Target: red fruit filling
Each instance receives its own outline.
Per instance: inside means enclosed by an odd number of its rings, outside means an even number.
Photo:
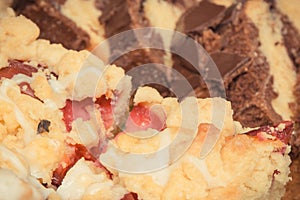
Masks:
[[[138,200],[138,195],[135,193],[131,192],[129,193],[124,195],[121,200]]]
[[[160,131],[164,129],[166,125],[166,117],[163,111],[158,111],[152,107],[148,105],[139,104],[134,106],[130,113],[128,118],[126,122],[125,129],[128,132],[133,132],[137,131],[146,130],[150,128]],[[61,109],[63,113],[63,119],[65,123],[66,129],[69,133],[72,129],[72,123],[76,118],[81,118],[85,121],[90,119],[89,114],[86,109],[86,106],[93,104],[91,97],[82,101],[68,100],[66,101],[66,105]],[[104,95],[96,99],[95,103],[101,114],[102,119],[106,130],[114,125],[114,121],[112,100],[107,98]]]
[[[94,104],[91,98],[88,98],[81,101],[70,100],[70,99],[66,100],[66,106],[61,109],[63,113],[63,120],[65,123],[66,129],[69,133],[72,129],[72,122],[78,118],[82,118],[84,122],[85,121],[90,119],[90,115],[86,109],[87,106],[90,106]],[[101,113],[102,118],[104,122],[105,128],[107,129],[112,126],[114,122],[112,108],[111,104],[111,100],[106,98],[104,95],[96,100],[95,104],[98,105],[98,108]]]
[[[138,104],[132,109],[127,120],[125,130],[129,132],[133,132],[137,131],[146,130],[150,128],[160,131],[164,129],[166,125],[165,123],[166,121],[166,117],[163,113],[159,112],[159,113],[154,111],[150,106],[146,105]]]
[[[43,102],[42,100],[37,97],[34,93],[34,91],[31,87],[29,83],[25,82],[23,82],[19,84],[20,89],[21,93],[27,95],[40,101]]]
[[[66,129],[69,133],[72,129],[72,122],[78,118],[82,118],[83,121],[89,120],[90,118],[90,116],[86,108],[88,105],[92,105],[92,100],[89,98],[88,98],[81,101],[70,100],[66,100],[66,106],[61,109],[63,113],[63,120],[65,124],[66,128]]]
[[[23,62],[16,60],[9,60],[9,64],[8,67],[1,68],[0,71],[0,78],[5,78],[10,79],[14,76],[18,74],[22,74],[28,76],[28,77],[32,77],[32,74],[37,72],[39,70],[38,69],[34,67],[23,63]],[[35,97],[34,91],[31,87],[29,83],[25,82],[23,82],[19,84],[20,90],[22,94],[25,94],[34,98],[42,102],[44,102],[37,97],[36,95]],[[47,68],[46,66],[38,65],[38,68],[46,69]],[[54,73],[50,73],[53,74],[55,77],[55,74]]]
[[[29,65],[28,65],[16,60],[10,60],[9,62],[9,66],[0,69],[0,78],[6,78],[11,79],[14,75],[19,74],[23,74],[30,77],[32,76],[32,73],[34,73],[38,71],[37,69]]]
[[[10,60],[9,62],[9,66],[0,69],[0,78],[5,78],[10,79],[14,76],[18,74],[23,74],[30,77],[32,76],[32,73],[34,73],[38,71],[37,69],[29,65],[28,65],[16,60]],[[24,94],[28,95],[41,101],[39,98],[34,95],[34,91],[30,86],[30,84],[26,82],[23,82],[19,84],[19,85],[21,93]]]
[[[53,173],[52,181],[51,184],[57,187],[61,185],[62,181],[64,178],[69,169],[73,167],[79,159],[83,158],[86,160],[94,162],[95,166],[96,166],[103,169],[111,180],[112,174],[94,157],[87,151],[86,147],[80,144],[68,144],[67,149],[68,147],[68,149],[59,165]]]
[[[247,132],[246,134],[253,136],[257,136],[260,134],[258,133],[264,132],[275,137],[280,140],[286,144],[288,144],[289,141],[292,135],[293,129],[294,131],[294,126],[293,122],[289,121],[285,121],[273,127],[271,126],[265,126],[258,128],[258,129]]]
[[[102,119],[104,123],[105,129],[107,129],[114,125],[113,109],[111,103],[111,99],[109,99],[104,96],[97,98],[95,103],[99,106],[98,108],[101,114]]]

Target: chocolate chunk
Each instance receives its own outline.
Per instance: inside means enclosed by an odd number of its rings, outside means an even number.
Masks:
[[[185,33],[196,32],[200,32],[204,30],[206,28],[213,27],[220,23],[220,21],[224,18],[226,10],[224,6],[217,5],[205,0],[200,2],[197,6],[194,6],[189,9],[182,15],[177,23],[176,28],[176,30]]]
[[[245,72],[249,69],[243,67],[246,63],[250,61],[250,57],[242,56],[237,54],[225,52],[215,52],[209,55],[211,56],[211,57],[217,66],[220,73],[223,78],[224,82],[224,83],[227,87],[232,80],[233,82],[233,78],[242,73],[241,71]]]
[[[236,54],[224,52],[215,52],[209,55],[211,56],[219,70],[222,77],[228,76],[233,73],[240,68],[238,67],[241,66],[246,63],[245,62],[249,61],[249,59],[248,57],[240,56]]]
[[[200,74],[195,72],[190,71],[188,68],[181,67],[183,66],[180,61],[184,61],[184,59],[177,59],[173,61],[179,61],[181,63],[177,64],[179,63],[173,65],[173,69],[175,69],[180,75],[176,74],[172,76],[172,80],[170,82],[170,86],[172,90],[176,90],[174,89],[181,90],[176,93],[177,98],[181,99],[187,96],[194,95],[194,93],[197,97],[201,97],[203,98],[211,96],[209,93],[208,89],[204,80]],[[185,86],[187,85],[186,80],[189,83],[190,87]]]
[[[41,134],[39,133],[48,132],[49,132],[49,127],[51,123],[50,121],[46,120],[41,120],[38,125],[37,132],[37,133]]]
[[[40,29],[40,34],[39,38],[50,40],[53,43],[61,43],[65,47],[69,49],[79,50],[86,49],[90,44],[90,38],[88,34],[83,30],[77,26],[74,22],[65,16],[60,12],[60,5],[65,2],[61,0],[52,1],[48,0],[30,0],[32,1],[14,0],[13,7],[17,14],[21,14],[25,16],[30,19],[38,25]]]

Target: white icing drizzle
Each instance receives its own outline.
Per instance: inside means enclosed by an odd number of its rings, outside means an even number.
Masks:
[[[15,75],[10,79],[16,82],[18,84],[23,83],[21,82],[31,83],[32,79],[32,78],[26,75],[22,74],[19,74]]]

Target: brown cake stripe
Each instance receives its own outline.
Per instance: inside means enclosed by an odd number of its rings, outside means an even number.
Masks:
[[[47,0],[32,0],[28,1],[24,0],[14,0],[12,6],[17,14],[21,14],[25,16],[30,19],[38,25],[40,29],[40,33],[39,38],[50,40],[53,43],[61,43],[65,47],[69,49],[82,50],[88,48],[90,44],[90,36],[83,30],[77,26],[75,22],[64,16],[60,11],[60,7],[66,0],[59,0],[55,1]]]

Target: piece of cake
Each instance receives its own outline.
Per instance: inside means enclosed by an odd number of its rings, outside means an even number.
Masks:
[[[250,126],[254,127],[267,124],[275,124],[284,119],[292,118],[298,124],[299,112],[299,85],[296,81],[294,70],[298,73],[299,58],[299,27],[297,17],[298,3],[291,4],[280,1],[269,1],[265,3],[261,1],[237,4],[233,1],[220,1],[214,0],[214,5],[204,1],[198,7],[203,9],[207,15],[197,17],[198,29],[190,35],[195,37],[205,48],[218,66],[223,77],[225,86],[227,90],[227,98],[233,103],[234,119],[238,120],[245,126]],[[128,1],[116,2],[112,5],[104,1],[83,1],[77,0],[72,3],[68,1],[52,3],[45,1],[31,1],[25,2],[15,1],[14,7],[18,14],[35,7],[55,7],[55,16],[63,16],[61,22],[68,25],[72,20],[85,34],[78,34],[78,40],[86,41],[86,34],[90,35],[89,44],[79,48],[91,48],[104,38],[131,28],[152,26],[173,29],[179,18],[187,9],[192,10],[198,5],[197,1],[190,0],[184,1],[169,1],[147,0],[142,2]],[[139,50],[122,57],[114,62],[123,67],[126,71],[130,71],[133,67],[150,62],[170,64],[170,57],[167,53],[153,50],[147,51]],[[193,71],[188,65],[175,57],[173,67],[182,73],[190,82],[196,93],[199,97],[212,96],[208,92],[201,76]],[[180,84],[180,80],[169,80],[164,71],[151,66],[154,68],[140,70],[140,77],[145,77],[144,81],[149,82],[155,77],[161,83],[171,88],[178,83]],[[297,159],[299,152],[298,125],[296,125],[296,131],[290,142],[293,146],[291,156]],[[59,42],[64,43],[69,40],[56,41],[55,38],[65,38],[68,34],[56,31],[48,31],[41,29],[41,36],[48,33],[53,38],[47,37],[53,42]],[[168,88],[151,84],[165,96],[172,95]],[[278,71],[278,66],[290,66],[281,69],[289,69],[289,73]],[[140,79],[133,78],[133,85],[141,85]],[[90,12],[78,12],[78,8],[87,8]],[[47,9],[44,16],[54,16]],[[78,41],[75,46],[70,45],[68,48],[78,49]],[[282,78],[282,74],[293,74],[287,78]],[[119,16],[125,16],[126,20],[117,20]],[[292,165],[292,171],[297,171],[297,165]],[[161,40],[159,36],[154,35],[153,40]],[[293,182],[297,182],[297,177],[292,174],[294,178]],[[296,89],[291,89],[292,81]],[[64,37],[55,37],[62,33]],[[289,80],[291,83],[285,82],[279,80]],[[206,12],[210,9],[217,12]],[[97,10],[92,8],[95,3]],[[78,29],[72,28],[73,33]],[[261,9],[254,9],[258,5]],[[191,25],[190,20],[185,23]],[[27,15],[34,20],[31,14]],[[253,84],[253,79],[258,82]],[[281,86],[283,85],[289,88],[287,89]],[[288,91],[294,91],[294,95]],[[261,15],[260,19],[255,18]],[[48,26],[54,30],[56,28]],[[94,27],[94,31],[89,27]],[[249,92],[245,95],[245,90]],[[266,34],[267,38],[263,39]]]
[[[213,199],[227,196],[233,199],[279,199],[284,195],[285,185],[289,180],[290,147],[287,143],[293,131],[293,123],[289,121],[282,122],[273,127],[267,126],[249,131],[242,129],[238,123],[233,121],[230,103],[220,98],[197,99],[193,97],[185,98],[180,102],[175,98],[163,98],[155,89],[148,87],[140,87],[130,102],[131,88],[130,77],[124,74],[124,70],[113,65],[105,66],[102,61],[86,51],[79,52],[65,49],[59,44],[50,44],[48,40],[38,39],[39,29],[34,23],[23,16],[15,17],[12,11],[0,17],[0,77],[1,122],[0,137],[0,175],[5,184],[0,184],[1,195],[6,199],[16,198],[47,199],[167,199],[173,198],[188,199],[193,198]],[[138,155],[144,156],[145,162],[128,163],[128,156]],[[146,155],[154,155],[154,166],[146,165],[152,158]],[[166,149],[164,157],[159,156],[159,149]],[[219,137],[209,142],[214,134]],[[119,159],[124,159],[125,163],[120,164]],[[139,175],[132,172],[144,172]]]

